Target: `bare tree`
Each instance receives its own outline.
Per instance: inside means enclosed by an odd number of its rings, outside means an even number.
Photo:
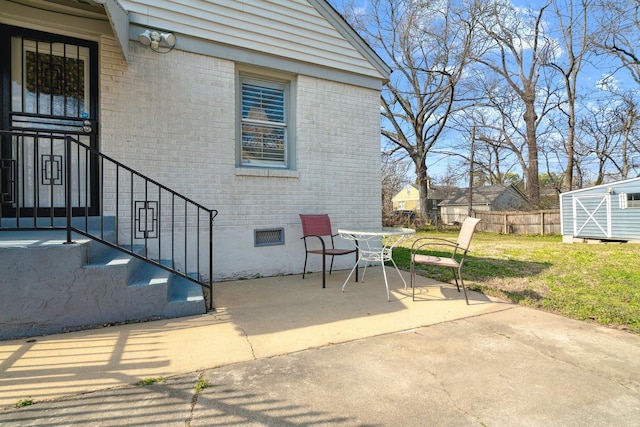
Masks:
[[[422,219],[426,219],[427,212],[428,184],[427,157],[445,131],[447,121],[456,107],[457,96],[456,89],[475,46],[472,39],[475,25],[467,5],[462,3],[421,0],[372,0],[367,13],[355,14],[348,17],[352,24],[374,49],[392,66],[393,72],[391,79],[383,89],[381,99],[383,121],[382,134],[391,145],[404,152],[412,160],[420,194],[419,209]]]
[[[382,170],[382,199],[383,215],[389,214],[393,209],[392,197],[396,194],[408,183],[407,174],[409,164],[401,158],[391,153],[385,152],[383,151],[381,156]]]
[[[589,113],[579,123],[579,129],[584,136],[579,147],[583,156],[595,158],[597,162],[597,176],[593,183],[596,185],[604,183],[608,179],[627,179],[633,169],[637,173],[640,154],[638,140],[638,108],[630,94],[624,94],[618,98],[610,97],[602,100],[589,108]],[[612,167],[615,172],[611,172]]]
[[[565,116],[567,121],[565,147],[567,162],[564,176],[565,180],[564,187],[568,190],[572,190],[574,182],[573,176],[575,156],[575,140],[576,106],[578,94],[578,78],[582,69],[583,60],[590,53],[588,28],[589,4],[587,0],[582,0],[574,7],[575,0],[553,0],[552,4],[557,20],[557,27],[562,50],[550,50],[553,55],[548,65],[558,71],[564,82],[566,108],[560,103],[560,110]]]
[[[505,121],[509,117],[505,114],[496,114],[496,108],[500,109],[506,107],[507,103],[501,96],[499,101],[495,99],[470,107],[453,117],[453,127],[457,128],[459,133],[472,135],[475,143],[474,154],[474,186],[499,184],[519,180],[518,174],[514,171],[521,161],[513,161],[513,151],[521,152],[510,145],[513,141],[509,137]],[[452,146],[452,155],[461,159],[459,169],[463,171],[468,171],[471,160],[463,142]],[[497,97],[500,92],[496,87],[489,89],[480,91],[488,98]],[[479,80],[473,80],[477,86],[487,82]],[[494,109],[492,106],[492,102],[496,102]],[[468,176],[468,172],[464,172],[463,176]],[[506,113],[506,108],[501,113]]]
[[[638,105],[632,93],[624,93],[621,97],[622,104],[613,112],[620,124],[621,152],[620,164],[618,168],[621,174],[621,179],[627,179],[632,171],[630,170],[635,170],[637,175],[640,158],[640,114]],[[629,156],[632,152],[635,156]]]
[[[610,85],[615,85],[618,71],[622,81],[640,83],[640,67],[637,50],[640,45],[639,1],[635,0],[549,0],[541,6],[517,7],[509,0],[358,0],[359,8],[347,8],[347,20],[393,69],[391,79],[382,91],[382,134],[388,150],[411,160],[420,192],[420,212],[426,212],[428,183],[427,157],[447,155],[456,168],[447,170],[446,181],[458,178],[458,183],[468,178],[470,157],[471,129],[475,129],[474,183],[522,182],[533,208],[540,206],[541,187],[540,176],[544,176],[546,189],[569,190],[586,184],[591,170],[597,169],[601,180],[613,175],[625,177],[635,172],[638,165],[638,103],[631,97],[621,97],[598,117],[587,109],[599,102],[603,92],[587,85],[586,68],[595,66],[598,71],[610,74]],[[606,127],[611,134],[601,134]]]
[[[635,82],[640,84],[640,39],[640,2],[636,0],[595,0],[596,9],[593,15],[598,19],[598,31],[593,33],[593,41],[599,48],[601,53],[614,55],[620,62],[621,67],[630,73]]]
[[[494,43],[494,49],[488,54],[478,58],[478,62],[500,77],[506,83],[506,89],[516,95],[521,104],[523,113],[517,117],[511,114],[505,117],[515,129],[519,128],[519,117],[524,121],[524,129],[521,133],[523,145],[520,149],[517,141],[512,138],[518,134],[504,134],[515,153],[520,157],[525,178],[526,192],[533,207],[539,206],[540,200],[537,129],[543,118],[544,107],[538,115],[539,101],[539,90],[544,87],[538,85],[543,65],[548,63],[553,46],[552,42],[546,38],[542,30],[544,12],[549,6],[549,2],[536,11],[531,10],[531,16],[525,16],[510,3],[502,0],[495,0],[488,4],[481,22],[484,33]]]

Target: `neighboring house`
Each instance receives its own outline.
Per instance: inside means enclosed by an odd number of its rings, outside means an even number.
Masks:
[[[409,184],[397,193],[392,199],[394,210],[403,211],[409,211],[420,212],[419,201],[419,188],[414,184]],[[429,187],[427,194],[427,204],[429,214],[438,214],[439,210],[438,206],[442,201],[446,199],[453,190],[444,188],[433,187]]]
[[[419,212],[419,189],[414,184],[410,184],[406,186],[392,197],[393,209],[403,211],[410,211]]]
[[[99,229],[109,222],[116,237],[105,234],[102,241],[121,250],[156,241],[155,249],[132,254],[157,263],[161,268],[185,271],[184,277],[191,281],[190,267],[206,280],[221,280],[302,272],[304,253],[299,213],[329,213],[334,226],[370,228],[381,225],[380,151],[379,99],[381,87],[390,76],[390,69],[325,0],[234,1],[144,0],[0,0],[0,41],[2,144],[0,151],[0,230],[59,224],[71,207],[73,216],[97,217]],[[207,249],[212,234],[213,264],[203,272],[199,252]],[[164,255],[183,252],[188,260],[164,263]],[[75,142],[68,158],[62,135],[70,135]],[[218,210],[211,234],[207,231],[210,209]],[[336,260],[337,268],[349,268],[351,260]],[[321,268],[319,256],[307,268],[313,271]],[[75,186],[70,198],[64,197],[66,184]],[[176,230],[184,230],[184,237],[176,237]]]
[[[475,211],[495,211],[516,210],[523,209],[528,203],[527,197],[514,185],[499,184],[490,186],[474,187],[471,192],[472,208]],[[469,188],[460,189],[449,198],[439,204],[441,216],[443,222],[449,224],[456,222],[461,222],[468,215],[469,207]]]
[[[619,240],[640,240],[640,177],[567,192],[560,194],[561,232],[564,242],[572,242],[576,239]]]

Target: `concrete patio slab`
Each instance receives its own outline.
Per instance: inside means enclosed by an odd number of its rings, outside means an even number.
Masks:
[[[20,399],[48,400],[90,391],[135,383],[143,378],[173,376],[201,370],[394,332],[503,309],[507,304],[492,301],[481,294],[472,294],[470,306],[465,305],[464,297],[453,286],[418,277],[420,301],[412,301],[410,289],[394,289],[391,302],[387,302],[381,267],[368,268],[364,283],[351,281],[343,293],[340,289],[348,271],[338,271],[328,276],[326,289],[321,288],[321,275],[311,273],[304,281],[297,275],[218,283],[215,288],[216,311],[201,316],[136,323],[48,336],[0,342],[0,407],[12,406]],[[398,277],[390,276],[391,283],[401,283]]]
[[[410,290],[396,289],[388,303],[380,269],[367,270],[366,283],[349,283],[344,294],[340,290],[346,271],[332,274],[327,289],[321,289],[319,274],[304,279],[292,276],[224,283],[216,288],[217,312],[203,316],[126,325],[39,338],[35,342],[15,341],[0,343],[0,426],[61,425],[125,426],[134,425],[199,426],[236,425],[259,426],[325,425],[418,426],[573,426],[596,425],[637,426],[640,415],[640,336],[490,299],[471,292],[469,307],[454,287],[419,277],[420,301],[412,301]],[[143,387],[131,385],[141,379],[164,377],[164,381]],[[31,396],[37,403],[20,409],[11,408],[18,400]]]

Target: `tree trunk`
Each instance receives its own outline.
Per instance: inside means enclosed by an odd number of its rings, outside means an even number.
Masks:
[[[575,134],[575,100],[570,100],[569,107],[569,119],[567,141],[567,164],[566,171],[565,186],[567,191],[571,191],[573,188],[573,172],[574,166],[575,148],[574,144]]]
[[[428,218],[428,195],[429,181],[427,173],[427,168],[423,165],[417,165],[416,168],[416,174],[418,178],[417,184],[419,189],[419,203],[418,207],[419,211],[419,218],[425,222]]]
[[[528,166],[526,172],[526,186],[527,194],[532,209],[538,209],[540,205],[539,167],[537,138],[536,131],[536,125],[537,115],[535,111],[535,86],[531,86],[526,89],[525,100],[525,109],[524,118],[526,129],[526,141],[528,153]]]

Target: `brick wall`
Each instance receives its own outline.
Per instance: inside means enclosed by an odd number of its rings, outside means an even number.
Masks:
[[[176,50],[166,54],[158,54],[134,42],[130,43],[130,62],[124,63],[114,39],[104,37],[101,41],[100,143],[103,152],[194,200],[220,212],[214,224],[214,275],[217,280],[263,275],[301,273],[304,257],[298,213],[329,213],[335,226],[379,226],[381,222],[379,95],[376,91],[298,75],[296,90],[296,171],[255,171],[247,173],[235,167],[235,63]],[[285,229],[285,245],[254,248],[254,229],[277,228]],[[337,257],[337,268],[350,268],[353,260],[341,260]],[[320,267],[320,257],[315,257],[308,270],[317,271]],[[106,211],[113,210],[113,197],[105,196]]]

